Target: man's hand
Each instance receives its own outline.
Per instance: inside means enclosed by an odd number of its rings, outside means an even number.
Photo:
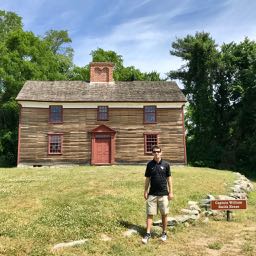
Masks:
[[[170,192],[168,195],[168,199],[169,201],[173,199],[174,197],[173,192]]]
[[[150,178],[148,177],[146,177],[145,180],[144,193],[144,197],[146,201],[148,198],[148,191],[150,182]]]
[[[146,191],[144,191],[144,197],[146,201],[148,198],[148,192]]]

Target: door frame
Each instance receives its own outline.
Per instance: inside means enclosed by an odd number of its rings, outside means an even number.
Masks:
[[[115,162],[115,139],[116,131],[110,128],[105,125],[100,125],[91,131],[91,164],[94,165],[105,165],[114,164]],[[95,151],[96,143],[96,139],[97,135],[108,136],[110,137],[110,162],[108,163],[97,163],[96,158],[96,149]]]

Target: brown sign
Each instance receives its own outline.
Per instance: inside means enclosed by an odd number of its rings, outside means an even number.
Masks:
[[[211,203],[211,209],[214,210],[223,210],[223,211],[227,210],[231,210],[246,209],[247,207],[247,200],[233,199],[235,200],[212,200]]]

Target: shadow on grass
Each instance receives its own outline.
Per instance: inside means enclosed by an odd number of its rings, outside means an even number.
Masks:
[[[120,226],[122,226],[128,229],[133,229],[137,231],[141,236],[144,236],[145,234],[145,227],[140,225],[137,225],[127,221],[123,220],[119,220],[118,223],[119,221]]]
[[[146,226],[143,226],[132,223],[128,221],[122,220],[117,221],[119,222],[120,226],[122,226],[128,229],[132,229],[136,230],[141,237],[145,237],[144,236],[146,232]],[[152,237],[157,236],[159,235],[153,230],[151,233]]]

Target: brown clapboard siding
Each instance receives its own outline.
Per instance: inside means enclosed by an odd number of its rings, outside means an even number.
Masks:
[[[59,124],[50,124],[48,121],[49,110],[46,108],[21,108],[20,138],[20,163],[48,164],[59,163],[77,163],[81,164],[90,163],[91,157],[91,138],[90,131],[103,124],[116,131],[116,148],[115,161],[120,163],[147,162],[152,156],[144,154],[144,133],[158,133],[158,141],[163,150],[163,157],[167,160],[178,163],[184,163],[183,126],[182,113],[182,109],[157,109],[157,124],[143,124],[143,109],[121,109],[123,108],[113,109],[109,108],[109,121],[97,121],[97,109],[69,109],[63,108],[63,123]],[[63,151],[62,155],[48,155],[48,133],[63,133]]]

